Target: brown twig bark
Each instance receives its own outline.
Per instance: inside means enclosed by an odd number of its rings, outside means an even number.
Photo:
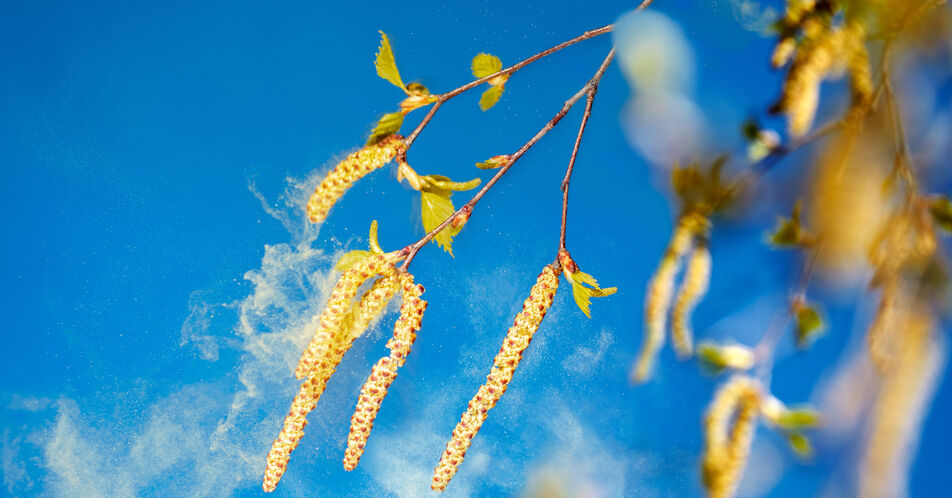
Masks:
[[[588,92],[585,110],[580,125],[564,178],[561,184],[561,190],[563,195],[562,212],[559,248],[560,252],[566,250],[566,231],[568,196],[571,177],[583,134],[586,128],[598,86],[597,82]],[[609,62],[614,54],[614,48],[609,55]]]

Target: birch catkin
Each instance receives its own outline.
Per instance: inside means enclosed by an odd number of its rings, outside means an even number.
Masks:
[[[456,428],[433,474],[431,488],[436,491],[443,491],[458,469],[472,440],[487,417],[489,409],[493,408],[507,388],[524,352],[552,303],[559,281],[556,269],[551,266],[546,266],[531,289],[529,297],[525,300],[522,311],[516,315],[514,322],[494,360],[494,364],[485,384],[480,387],[468,406]]]
[[[735,377],[718,390],[704,418],[705,446],[702,462],[702,480],[709,496],[713,498],[725,498],[733,496],[748,458],[757,416],[760,411],[762,396],[759,383],[747,377]]]
[[[328,174],[318,186],[307,202],[306,213],[309,221],[313,223],[319,223],[325,220],[330,210],[339,198],[358,180],[367,174],[383,166],[395,157],[403,147],[403,137],[399,135],[392,135],[375,144],[366,146],[358,151],[351,154],[332,170]]]
[[[690,322],[693,310],[697,303],[707,291],[709,283],[711,268],[711,255],[705,241],[698,241],[689,256],[683,280],[678,290],[672,310],[672,340],[675,351],[681,358],[690,357],[693,353],[693,335]]]
[[[641,348],[632,373],[633,381],[643,382],[650,376],[658,352],[664,343],[667,316],[671,303],[676,275],[683,257],[690,247],[692,238],[703,221],[698,220],[696,215],[687,214],[680,218],[659,265],[648,286],[645,301],[645,329]]]
[[[354,469],[359,462],[380,406],[391,384],[396,376],[398,368],[403,365],[416,337],[416,332],[420,327],[424,311],[428,303],[420,298],[424,290],[422,286],[414,284],[412,275],[402,272],[398,278],[403,290],[403,297],[400,317],[395,325],[393,337],[386,343],[391,353],[375,364],[369,377],[362,388],[354,415],[352,416],[347,448],[344,459],[344,468],[349,471]]]
[[[394,273],[394,265],[386,261],[384,255],[372,255],[359,262],[343,273],[334,288],[326,306],[319,319],[318,329],[302,355],[295,371],[295,377],[299,379],[306,378],[308,374],[321,359],[333,342],[351,307],[351,303],[361,285],[370,277],[377,274],[385,275]]]
[[[348,349],[353,342],[353,338],[341,338],[341,340],[332,343],[327,352],[314,367],[308,377],[302,384],[299,392],[295,397],[278,438],[274,441],[267,458],[267,464],[262,487],[265,492],[270,492],[274,490],[286,469],[291,453],[297,446],[304,433],[303,429],[307,425],[306,416],[314,409],[324,390],[328,380],[334,372]]]

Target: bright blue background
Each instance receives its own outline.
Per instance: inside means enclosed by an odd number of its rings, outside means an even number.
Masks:
[[[0,8],[0,212],[4,350],[0,367],[4,481],[0,494],[258,495],[265,454],[296,389],[288,364],[279,364],[226,437],[228,450],[209,450],[212,433],[225,416],[249,359],[250,338],[235,333],[238,303],[254,289],[244,272],[261,267],[265,246],[302,241],[300,212],[280,200],[290,178],[305,179],[359,145],[376,117],[395,108],[401,94],[373,73],[378,28],[390,34],[404,80],[419,80],[438,93],[468,82],[470,57],[485,50],[509,63],[616,19],[631,3],[519,2],[261,4],[257,2],[164,3],[161,7],[134,6],[127,2],[65,3],[6,1]],[[667,241],[671,216],[664,181],[627,145],[617,117],[630,89],[614,66],[601,85],[571,190],[569,248],[583,269],[621,291],[594,303],[592,321],[581,316],[564,287],[508,392],[483,428],[450,491],[488,496],[522,493],[539,467],[567,470],[569,488],[588,478],[604,479],[607,495],[678,496],[699,494],[700,417],[715,383],[665,350],[654,382],[636,389],[627,384],[627,369],[640,343],[642,291]],[[432,468],[459,415],[491,364],[492,356],[539,269],[555,257],[561,180],[580,112],[577,108],[488,194],[455,244],[455,259],[430,246],[414,262],[413,271],[431,303],[413,353],[386,401],[361,468],[346,474],[339,464],[352,404],[394,318],[348,357],[315,414],[277,494],[428,495],[426,479],[399,488],[400,476]],[[578,45],[518,72],[496,109],[479,112],[476,91],[447,103],[411,150],[411,164],[422,173],[490,177],[471,164],[522,145],[593,72],[611,44],[607,36]],[[660,0],[654,7],[679,23],[696,51],[697,100],[725,140],[724,151],[740,151],[736,130],[747,113],[767,107],[775,97],[780,76],[766,68],[772,41],[740,27],[730,5]],[[767,296],[734,337],[755,342],[795,276],[796,259],[760,245],[761,235],[788,204],[779,203],[741,226],[719,226],[713,240],[715,267],[710,293],[694,315],[698,332]],[[319,250],[298,273],[324,275],[339,248],[364,248],[366,228],[377,218],[383,248],[394,250],[421,236],[417,197],[388,169],[365,178],[342,199],[311,245]],[[816,380],[831,372],[857,324],[849,302],[828,305],[833,329],[808,355],[783,356],[774,374],[773,393],[791,403],[808,402]],[[952,395],[946,382],[937,391],[910,479],[913,496],[940,496],[945,489]],[[762,430],[789,467],[773,496],[816,494],[852,454],[837,445],[805,467],[792,461],[778,438]],[[301,307],[267,313],[299,315],[322,304],[320,279],[290,294]],[[182,336],[207,317],[206,338],[219,352],[205,357]],[[265,212],[249,185],[273,206],[290,214],[288,228]]]

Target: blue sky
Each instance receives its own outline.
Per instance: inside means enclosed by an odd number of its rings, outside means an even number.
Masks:
[[[302,204],[324,171],[362,143],[377,116],[395,109],[402,94],[375,75],[372,63],[380,28],[390,35],[402,75],[440,93],[470,80],[469,61],[477,52],[491,52],[508,64],[616,19],[634,5],[615,1],[580,7],[576,2],[317,3],[167,2],[158,7],[111,2],[10,2],[0,7],[0,162],[7,181],[0,182],[5,353],[0,366],[3,495],[259,495],[265,457],[297,386],[291,371],[336,277],[331,268],[340,251],[364,247],[370,221],[379,220],[381,246],[394,250],[421,237],[418,197],[386,167],[351,188],[319,230],[303,221]],[[672,213],[664,173],[628,142],[623,124],[632,89],[615,65],[602,82],[572,184],[568,244],[581,268],[620,292],[593,304],[593,319],[584,318],[564,286],[501,403],[492,411],[447,495],[514,496],[552,478],[577,495],[681,496],[699,494],[700,417],[717,382],[665,351],[652,384],[630,387],[626,373],[640,343],[643,290],[669,237]],[[557,250],[562,177],[581,111],[577,108],[484,198],[454,245],[455,259],[430,245],[411,267],[430,304],[414,350],[387,398],[360,467],[349,474],[340,467],[349,418],[368,369],[383,353],[393,313],[351,351],[320,402],[277,495],[423,496],[428,492],[428,477],[463,408],[485,376],[506,330],[542,266],[552,261]],[[489,178],[472,163],[517,149],[588,79],[612,44],[607,35],[573,47],[516,73],[497,107],[483,114],[475,91],[448,102],[414,146],[409,161],[420,173]],[[739,125],[747,115],[772,104],[781,78],[766,65],[772,44],[734,2],[659,1],[650,9],[669,15],[693,52],[693,75],[681,91],[707,122],[707,143],[698,150],[742,153]],[[763,233],[789,205],[782,198],[759,205],[741,222],[717,227],[713,237],[714,271],[709,296],[694,314],[698,335],[755,343],[796,277],[796,258],[761,245]],[[826,296],[831,330],[809,354],[797,355],[785,343],[773,377],[773,393],[792,404],[820,400],[823,386],[850,356],[872,309],[854,304],[864,289]],[[741,489],[749,495],[802,496],[834,491],[856,450],[850,439],[820,446],[813,464],[798,465],[776,435],[762,429],[753,452],[763,465]],[[951,434],[952,392],[941,376],[910,476],[912,496],[939,496]],[[950,112],[948,57],[924,78],[936,87],[925,113],[947,119]],[[808,156],[797,154],[777,172],[777,181],[789,180]],[[949,176],[937,175],[939,190],[952,186]]]

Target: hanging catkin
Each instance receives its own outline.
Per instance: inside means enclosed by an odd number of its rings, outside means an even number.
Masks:
[[[552,303],[559,282],[557,270],[551,266],[546,266],[539,276],[528,297],[524,302],[522,311],[517,314],[494,360],[494,364],[485,384],[480,387],[462,416],[433,474],[431,489],[438,491],[443,491],[458,469],[472,440],[487,417],[489,409],[493,408],[507,388],[524,352]]]

